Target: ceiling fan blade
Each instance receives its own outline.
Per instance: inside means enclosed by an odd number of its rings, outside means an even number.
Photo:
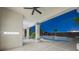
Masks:
[[[32,15],[34,14],[34,10],[33,8]]]
[[[32,9],[34,8],[28,7],[24,7],[24,9]]]
[[[38,11],[40,10],[35,9],[38,13],[42,14],[42,12]]]

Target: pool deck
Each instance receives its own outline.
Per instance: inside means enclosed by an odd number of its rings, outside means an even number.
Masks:
[[[26,43],[24,46],[12,49],[8,50],[9,51],[76,51],[76,44],[73,42],[67,42],[69,43],[65,42],[49,42],[45,41],[42,41],[38,42]]]

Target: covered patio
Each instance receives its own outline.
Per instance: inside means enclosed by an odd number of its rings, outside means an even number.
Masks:
[[[1,19],[0,21],[1,25],[0,28],[1,26],[0,32],[1,30],[0,39],[0,44],[1,42],[0,50],[11,51],[77,51],[79,48],[79,44],[78,46],[79,40],[78,41],[79,37],[79,32],[78,19],[77,17],[79,17],[79,8],[69,7],[49,7],[51,8],[45,7],[40,7],[39,9],[42,13],[38,12],[40,13],[35,12],[34,14],[32,13],[31,15],[31,10],[22,8],[20,7],[9,7],[11,8],[7,7],[9,8],[0,8],[1,15]],[[72,20],[76,18],[77,18],[76,20]]]

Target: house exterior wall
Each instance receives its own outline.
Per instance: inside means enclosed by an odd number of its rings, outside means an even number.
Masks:
[[[0,50],[3,50],[12,48],[22,46],[22,15],[19,14],[6,8],[1,8],[0,13],[1,11],[0,15],[1,13],[0,20],[0,34],[1,32],[0,39]],[[16,32],[20,34],[5,34],[5,32]]]

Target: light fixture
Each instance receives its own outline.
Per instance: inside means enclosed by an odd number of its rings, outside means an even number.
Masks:
[[[20,33],[18,32],[3,32],[3,34],[8,35],[18,35]]]

